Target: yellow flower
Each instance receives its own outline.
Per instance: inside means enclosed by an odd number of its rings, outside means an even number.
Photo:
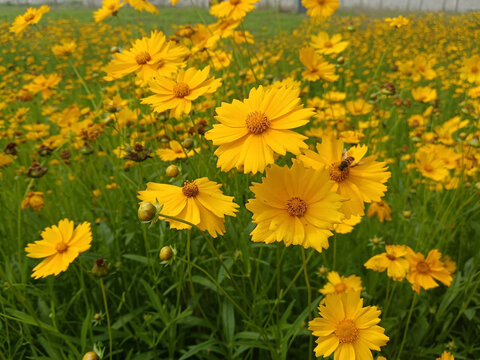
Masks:
[[[216,108],[216,119],[221,123],[214,125],[212,129],[205,134],[206,139],[213,141],[213,145],[220,145],[214,154],[218,156],[217,166],[221,167],[222,171],[227,171],[235,167],[239,169],[243,166],[244,173],[252,173],[263,172],[266,166],[274,162],[273,153],[285,155],[287,151],[298,155],[301,149],[306,149],[307,145],[303,141],[306,137],[290,130],[306,124],[314,112],[310,109],[304,109],[295,90],[284,88],[274,88],[266,89],[262,86],[251,89],[248,98],[243,101],[234,100],[232,104],[222,103],[221,107]]]
[[[391,215],[391,209],[388,204],[383,201],[378,201],[380,202],[372,202],[369,207],[367,211],[367,216],[372,218],[375,214],[378,217],[379,221],[383,223],[386,219],[386,221],[390,221],[392,220]]]
[[[346,107],[349,112],[354,116],[365,115],[371,112],[373,108],[373,105],[369,104],[369,103],[362,99],[358,99],[354,101],[349,101],[346,103]]]
[[[352,275],[348,277],[340,276],[336,271],[332,271],[327,274],[328,283],[321,289],[319,291],[322,295],[335,294],[340,295],[346,292],[351,291],[362,291],[362,285],[361,278],[355,275]]]
[[[238,20],[244,18],[247,12],[249,12],[255,8],[254,4],[260,0],[229,0],[225,1],[222,1],[212,6],[209,13],[218,18],[228,18],[234,20]]]
[[[333,224],[341,222],[343,215],[339,211],[342,198],[332,190],[334,183],[330,181],[328,172],[324,170],[315,170],[307,168],[295,160],[291,168],[274,165],[266,170],[266,176],[262,179],[262,183],[254,183],[250,189],[255,194],[255,198],[248,201],[246,208],[253,213],[253,222],[258,225],[252,232],[252,241],[270,243],[283,241],[286,246],[295,245],[300,245],[307,249],[311,247],[320,252],[328,247],[328,237],[332,235]]]
[[[160,157],[162,161],[167,161],[165,162],[172,161],[177,159],[186,158],[188,154],[188,157],[192,156],[195,154],[193,150],[190,150],[186,155],[181,145],[178,141],[173,140],[169,142],[169,148],[163,149],[159,149],[156,151],[156,155]]]
[[[140,79],[145,82],[156,76],[167,77],[176,72],[180,68],[185,66],[185,60],[189,55],[188,49],[171,41],[166,41],[165,35],[161,32],[156,31],[152,31],[149,37],[145,37],[138,39],[133,43],[131,48],[120,53],[114,54],[114,59],[103,69],[107,74],[105,80],[110,81],[121,78],[131,73],[135,72]]]
[[[395,18],[386,18],[385,20],[391,27],[400,28],[409,24],[410,20],[406,18],[400,15],[401,16],[399,16]]]
[[[85,222],[74,228],[74,222],[67,219],[63,219],[56,225],[46,228],[41,235],[42,239],[28,245],[25,249],[28,257],[35,258],[46,258],[33,269],[32,277],[38,279],[52,274],[56,276],[61,272],[65,271],[80,253],[90,249],[92,238],[90,223]]]
[[[139,11],[146,11],[150,13],[157,14],[158,14],[158,9],[152,4],[145,0],[126,0],[126,1],[130,6]]]
[[[57,56],[67,56],[71,54],[75,51],[76,47],[76,42],[74,41],[65,41],[61,43],[63,44],[55,45],[52,48],[52,52]]]
[[[30,25],[37,24],[41,20],[42,16],[50,10],[49,6],[43,5],[38,9],[32,8],[28,8],[25,13],[16,17],[9,30],[14,33],[18,34],[22,32]]]
[[[415,100],[420,101],[426,103],[437,100],[438,98],[437,92],[436,90],[429,87],[419,87],[411,90],[412,94],[412,95]]]
[[[149,182],[146,190],[138,192],[138,197],[142,202],[150,202],[161,207],[161,214],[177,218],[191,223],[203,231],[207,230],[212,237],[217,237],[218,234],[222,235],[225,231],[224,223],[226,215],[234,216],[239,206],[233,202],[233,197],[223,195],[220,189],[220,185],[203,177],[190,182],[185,182],[184,186],[180,187],[168,184],[161,184]],[[191,229],[190,225],[164,217],[165,221],[169,222],[171,228],[178,229]]]
[[[339,0],[302,0],[302,4],[307,10],[307,15],[313,18],[325,18],[329,17],[340,7]]]
[[[446,268],[444,263],[440,259],[442,254],[438,250],[434,249],[430,251],[426,260],[422,253],[416,253],[410,249],[406,257],[410,264],[410,271],[406,278],[412,285],[412,289],[418,293],[420,293],[420,289],[422,288],[426,290],[433,288],[438,287],[438,283],[435,280],[439,281],[445,285],[450,286],[452,279],[452,275]]]
[[[385,245],[385,253],[378,254],[369,259],[364,265],[367,268],[379,272],[387,271],[387,275],[395,281],[402,281],[407,274],[410,266],[409,262],[405,258],[408,252],[408,247],[404,245]]]
[[[115,16],[121,7],[125,5],[125,2],[121,3],[120,4],[120,0],[103,0],[102,5],[102,7],[96,11],[93,14],[95,22],[100,22],[102,21],[109,16]]]
[[[330,178],[336,182],[335,190],[341,195],[349,200],[343,203],[341,211],[344,213],[347,219],[354,215],[364,215],[364,202],[380,201],[387,188],[384,184],[389,179],[391,174],[387,170],[385,162],[376,162],[376,156],[371,156],[365,157],[368,148],[364,145],[359,145],[352,147],[347,151],[342,140],[337,140],[334,135],[330,135],[323,138],[321,144],[317,144],[317,152],[310,150],[305,150],[303,155],[298,156],[298,159],[302,161],[305,165],[315,169],[326,168],[330,174]]]
[[[339,34],[336,34],[331,37],[325,32],[321,32],[317,35],[312,37],[312,46],[318,53],[328,55],[334,54],[338,54],[342,52],[346,49],[348,45],[348,41],[341,41],[343,37]]]
[[[447,351],[445,351],[440,355],[442,356],[436,359],[437,360],[455,360],[453,355]]]
[[[309,330],[311,330],[314,336],[317,336],[315,352],[317,357],[323,356],[325,358],[329,356],[333,353],[336,360],[372,360],[371,350],[379,351],[381,346],[385,346],[389,339],[384,333],[384,329],[377,325],[380,321],[380,311],[374,306],[363,307],[363,299],[360,299],[360,291],[350,291],[340,295],[336,294],[327,295],[324,303],[319,306],[319,310],[320,318],[316,318],[309,322]]]
[[[480,81],[480,56],[476,55],[475,55],[470,58],[464,60],[464,66],[461,68],[460,73],[460,77],[462,80],[466,80],[471,83],[479,83]]]
[[[439,158],[435,152],[430,151],[428,147],[422,147],[416,152],[415,157],[415,165],[418,171],[420,171],[422,175],[436,181],[442,181],[446,179],[449,175],[449,171],[447,170],[445,162],[440,158]]]
[[[221,79],[217,79],[213,77],[209,77],[210,67],[208,66],[202,70],[197,70],[194,68],[190,68],[186,71],[180,70],[175,79],[160,77],[155,78],[150,84],[149,89],[156,94],[142,99],[141,103],[151,105],[154,111],[160,113],[170,109],[170,116],[180,120],[182,115],[190,113],[192,106],[192,102],[201,96],[214,93],[221,85]]]
[[[13,161],[13,157],[9,155],[7,155],[2,152],[0,152],[0,168],[1,168],[9,164]]]
[[[309,81],[316,81],[320,79],[331,82],[338,79],[338,75],[335,74],[335,66],[331,64],[324,60],[322,56],[318,55],[313,48],[309,47],[299,49],[299,58],[301,63],[308,69],[302,73],[302,77]]]
[[[361,216],[356,216],[354,215],[349,218],[344,218],[340,224],[338,224],[334,225],[334,229],[336,233],[341,234],[345,234],[349,233],[353,230],[354,226],[361,222],[362,218]]]
[[[40,210],[43,207],[44,203],[44,194],[41,192],[28,192],[25,198],[22,202],[21,208],[24,210],[29,207],[36,211]]]
[[[26,89],[35,94],[41,91],[43,99],[48,99],[52,94],[52,89],[57,86],[61,79],[60,75],[55,74],[51,74],[46,77],[44,75],[40,75],[34,78],[33,82],[27,85],[26,84]]]

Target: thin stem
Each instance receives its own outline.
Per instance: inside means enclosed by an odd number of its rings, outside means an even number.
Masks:
[[[305,250],[302,246],[301,248],[302,256],[303,270],[305,278],[306,288],[307,286],[308,310],[308,319],[309,323],[312,319],[311,310],[312,295],[310,283],[308,277],[307,267],[307,263],[305,255]],[[310,332],[309,339],[309,343],[307,359],[311,358],[313,343],[313,338],[311,333]]]
[[[407,321],[405,328],[405,329],[399,351],[398,351],[396,359],[399,360],[405,343],[412,315],[413,311],[416,301],[417,297],[417,293],[415,291],[414,294],[409,312],[408,314]]]
[[[83,78],[80,74],[75,66],[71,60],[69,59],[68,63],[69,63],[76,75],[80,81],[92,104],[95,110],[96,108],[97,110],[97,106],[92,96],[93,96],[91,92],[85,82]]]
[[[112,352],[113,348],[112,334],[111,329],[111,325],[110,318],[107,301],[105,288],[104,283],[102,278],[101,277],[100,282],[105,310],[107,319],[107,323],[109,339],[109,356],[110,360],[114,359],[113,358]]]

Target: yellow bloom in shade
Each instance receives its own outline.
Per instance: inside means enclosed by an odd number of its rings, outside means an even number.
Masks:
[[[338,54],[342,52],[346,49],[348,45],[348,41],[341,41],[343,37],[339,34],[336,34],[331,37],[325,32],[321,32],[317,35],[312,37],[312,46],[318,53],[328,55],[334,54]]]
[[[145,0],[126,0],[127,3],[136,10],[141,11],[146,11],[150,13],[157,14],[158,14],[158,9],[152,4]]]
[[[44,203],[44,194],[41,192],[28,192],[25,198],[22,202],[21,208],[24,210],[29,207],[36,211],[40,210],[43,207]]]
[[[392,221],[391,214],[391,209],[390,207],[387,203],[383,201],[378,201],[380,202],[372,202],[369,207],[367,211],[367,216],[370,217],[377,216],[380,222],[388,221]]]
[[[110,81],[121,78],[131,73],[136,72],[138,77],[144,81],[148,81],[155,76],[169,76],[185,65],[185,60],[189,54],[188,49],[171,41],[166,41],[165,35],[161,32],[156,31],[152,31],[149,37],[144,37],[135,41],[130,49],[114,55],[114,59],[103,69],[107,74],[105,80]]]
[[[296,90],[284,88],[274,88],[266,89],[262,86],[251,89],[248,99],[242,101],[234,100],[232,104],[222,103],[221,107],[216,108],[216,119],[221,123],[215,125],[204,136],[220,147],[214,152],[218,157],[217,167],[221,167],[222,171],[227,171],[235,167],[240,170],[242,166],[244,173],[252,173],[263,172],[266,166],[274,162],[273,152],[283,155],[288,151],[294,154],[299,154],[301,149],[306,149],[307,145],[303,142],[306,137],[290,130],[306,124],[314,113],[311,109],[304,109]]]
[[[38,9],[32,8],[28,8],[25,13],[16,17],[9,30],[15,34],[19,34],[23,32],[27,27],[31,25],[36,24],[41,20],[42,16],[50,10],[49,6],[43,5]]]
[[[302,4],[307,10],[307,15],[313,18],[326,18],[331,16],[338,9],[340,5],[338,0],[302,0]]]
[[[349,200],[343,203],[341,211],[344,213],[347,219],[354,215],[364,216],[364,202],[380,201],[387,188],[385,184],[391,175],[387,170],[385,162],[376,162],[376,156],[371,156],[365,157],[368,148],[364,145],[359,145],[352,147],[346,151],[343,141],[338,139],[332,134],[323,138],[321,144],[317,144],[317,152],[310,150],[305,150],[303,155],[299,155],[298,159],[302,161],[306,166],[316,169],[326,168],[329,172],[331,179],[337,183],[334,189],[341,195]]]
[[[373,359],[371,350],[379,351],[381,346],[385,346],[389,339],[384,333],[384,329],[377,325],[380,321],[379,316],[381,312],[374,306],[363,307],[363,299],[360,299],[360,291],[350,291],[340,295],[336,294],[327,295],[324,303],[318,307],[320,318],[316,318],[309,322],[309,330],[311,330],[314,336],[319,337],[316,341],[317,345],[314,350],[317,357],[323,356],[325,358],[334,353],[334,360],[369,360]]]
[[[411,90],[412,94],[412,95],[415,100],[420,101],[426,103],[437,100],[438,98],[437,92],[436,90],[429,87],[419,87]]]
[[[299,50],[299,58],[301,62],[306,68],[307,70],[302,73],[302,77],[309,81],[316,81],[320,79],[330,82],[334,81],[338,79],[338,75],[335,74],[335,66],[331,64],[324,60],[322,56],[316,53],[314,49],[310,47],[306,47]]]
[[[340,276],[336,271],[330,271],[327,276],[328,282],[323,288],[318,291],[324,295],[333,294],[337,294],[339,295],[352,290],[362,292],[362,285],[361,278],[355,275],[352,275],[348,277]]]
[[[334,183],[330,181],[328,172],[324,170],[315,170],[307,168],[296,160],[291,168],[274,165],[266,170],[266,176],[262,179],[262,183],[254,183],[250,189],[255,194],[255,198],[248,201],[246,208],[253,213],[253,221],[257,226],[252,232],[252,241],[270,243],[283,241],[286,246],[292,245],[300,245],[307,249],[311,247],[320,252],[328,247],[328,237],[332,235],[333,224],[341,222],[343,215],[339,211],[342,198],[332,190]]]
[[[146,190],[138,192],[138,198],[143,202],[150,202],[161,207],[161,214],[177,218],[193,224],[203,231],[207,230],[212,237],[224,234],[225,230],[224,224],[226,215],[234,216],[239,206],[233,202],[233,197],[223,195],[220,189],[221,185],[209,180],[205,177],[189,182],[185,182],[184,186],[180,187],[168,184],[148,183]],[[171,228],[178,229],[191,229],[190,225],[177,221],[159,216],[159,218],[169,222]]]
[[[436,359],[437,360],[455,360],[453,355],[447,351],[445,351],[440,355],[442,356]]]
[[[121,3],[120,4],[120,0],[103,0],[101,8],[94,12],[94,14],[93,14],[95,22],[100,22],[104,20],[106,18],[110,16],[115,16],[118,12],[121,7],[125,5],[125,2]]]
[[[210,67],[208,66],[202,70],[197,70],[194,68],[190,68],[186,71],[180,70],[175,79],[160,77],[154,79],[150,84],[150,90],[156,94],[142,99],[141,103],[151,105],[154,111],[160,113],[170,109],[170,116],[180,120],[182,115],[190,113],[192,106],[192,102],[201,96],[213,93],[221,86],[221,79],[217,79],[213,77],[209,77]]]
[[[233,20],[237,20],[242,19],[246,16],[246,13],[251,11],[255,8],[254,4],[260,0],[228,0],[226,1],[222,1],[212,6],[209,13],[218,18],[228,18]]]
[[[374,256],[367,261],[364,265],[367,268],[379,272],[387,271],[387,275],[395,281],[401,281],[404,279],[408,272],[410,265],[406,258],[409,248],[404,245],[385,245],[385,252]]]
[[[416,253],[410,249],[406,257],[410,264],[410,271],[406,278],[412,285],[412,289],[418,293],[420,293],[420,289],[422,288],[426,290],[433,288],[438,287],[438,283],[435,280],[439,281],[449,287],[453,279],[451,274],[440,259],[442,254],[438,250],[434,249],[430,251],[426,259],[422,253]]]
[[[61,272],[65,271],[80,253],[90,249],[92,238],[90,223],[84,222],[76,227],[74,227],[74,222],[67,219],[63,219],[57,224],[47,228],[40,234],[43,239],[27,245],[25,249],[28,257],[35,258],[46,258],[33,269],[32,277],[37,279],[51,275],[57,275]]]

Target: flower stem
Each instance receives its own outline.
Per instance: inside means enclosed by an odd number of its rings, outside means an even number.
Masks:
[[[302,246],[301,248],[302,256],[303,269],[308,295],[307,293],[308,303],[308,321],[310,322],[312,319],[311,313],[311,309],[312,295],[311,288],[308,277],[307,267],[307,263],[305,255],[305,250]],[[309,342],[308,353],[307,358],[310,359],[311,358],[313,342],[313,338],[311,333],[310,332],[309,338]]]
[[[409,327],[412,315],[416,301],[417,297],[417,293],[415,291],[414,293],[410,309],[408,315],[404,333],[403,336],[403,337],[396,359],[399,360],[405,343]]]
[[[108,307],[104,283],[102,277],[100,280],[100,284],[102,292],[103,299],[106,313],[109,339],[109,356],[110,360],[114,359],[113,358],[112,352],[113,348],[112,334],[111,329],[110,317]]]

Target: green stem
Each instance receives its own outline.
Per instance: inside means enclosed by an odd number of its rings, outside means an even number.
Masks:
[[[101,277],[100,282],[105,310],[106,311],[107,323],[109,339],[109,356],[110,360],[114,359],[112,353],[113,349],[113,345],[111,327],[110,317],[108,307],[104,283],[102,278]]]
[[[409,327],[414,308],[416,301],[417,297],[417,293],[415,291],[414,293],[410,309],[408,315],[404,333],[403,336],[403,337],[396,359],[399,360],[405,343]]]
[[[305,250],[302,246],[301,248],[302,256],[303,270],[305,278],[306,288],[307,286],[308,312],[308,319],[309,323],[312,319],[311,308],[312,299],[312,295],[310,283],[308,277],[307,267],[307,263],[305,255]],[[311,358],[313,343],[313,338],[311,332],[309,335],[309,345],[307,359]]]
[[[96,108],[97,110],[97,106],[94,100],[93,99],[92,94],[89,89],[84,80],[71,60],[69,59],[68,63],[69,63],[73,70],[76,75],[80,81],[92,104],[95,110]]]

